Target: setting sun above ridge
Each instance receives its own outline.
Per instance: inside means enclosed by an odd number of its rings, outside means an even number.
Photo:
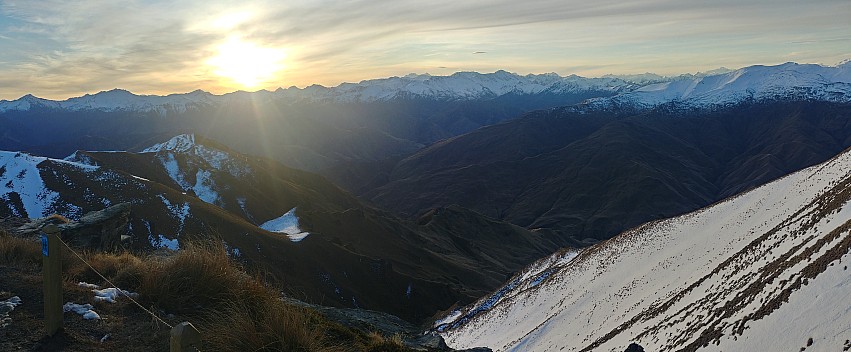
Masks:
[[[253,43],[244,41],[236,37],[232,37],[218,47],[217,55],[208,60],[207,64],[213,67],[216,74],[246,88],[253,88],[272,79],[276,73],[284,68],[283,61],[286,55],[282,49],[276,48],[261,47]]]

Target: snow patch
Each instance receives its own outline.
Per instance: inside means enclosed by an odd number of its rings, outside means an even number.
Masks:
[[[150,232],[150,227],[149,229],[149,241],[152,247],[157,248],[166,248],[175,251],[179,250],[180,248],[178,239],[170,239],[159,233],[155,238]]]
[[[280,217],[266,222],[259,227],[270,232],[283,233],[293,242],[299,242],[308,236],[310,234],[301,230],[299,226],[299,221],[295,213],[297,208],[293,208]]]
[[[80,282],[79,281],[78,286],[82,288],[93,289],[99,289],[100,287],[99,285],[87,283],[85,282]]]
[[[95,294],[94,300],[97,302],[102,301],[111,303],[115,303],[119,296],[125,296],[133,298],[137,298],[139,294],[132,292],[115,288],[107,288],[103,289],[96,289],[92,290]]]
[[[190,204],[185,202],[181,204],[172,204],[164,195],[160,194],[158,196],[169,211],[171,215],[174,219],[178,220],[181,231],[190,213]]]
[[[192,188],[198,198],[199,198],[205,202],[215,205],[220,202],[220,197],[215,189],[215,183],[212,179],[212,173],[209,171],[199,169],[196,174],[196,183]]]
[[[132,292],[116,288],[110,288],[100,289],[99,285],[83,282],[79,282],[78,285],[79,287],[89,289],[95,294],[94,299],[97,302],[103,301],[111,303],[115,303],[119,296],[127,296],[133,298],[137,298],[139,294]]]
[[[86,304],[82,305],[71,302],[68,302],[63,305],[63,312],[73,312],[80,315],[87,320],[98,320],[102,318],[93,310],[93,306],[90,304]]]
[[[192,185],[187,181],[181,170],[177,160],[174,155],[169,153],[158,155],[158,158],[163,166],[169,177],[173,180],[184,190],[190,189]]]
[[[17,306],[22,304],[22,300],[17,296],[14,296],[4,301],[0,301],[0,328],[10,325],[12,321],[9,317],[9,313],[14,310]]]

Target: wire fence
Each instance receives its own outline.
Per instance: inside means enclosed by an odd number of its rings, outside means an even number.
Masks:
[[[96,269],[89,263],[78,253],[67,244],[67,243],[57,236],[57,238],[64,246],[97,275],[111,286],[111,288],[115,288],[118,293],[127,298],[133,303],[145,312],[152,316],[156,321],[160,322],[173,330],[174,326],[170,324],[148,309],[146,308],[134,299],[123,290],[113,283]]]
[[[142,310],[151,316],[155,322],[159,322],[170,328],[172,332],[170,344],[171,351],[185,351],[187,347],[197,352],[201,352],[198,346],[191,342],[188,346],[179,342],[175,346],[175,327],[164,320],[150,310],[146,308],[127,293],[127,291],[121,289],[105,276],[96,269],[77,252],[58,236],[54,237],[61,243],[75,256],[98,276],[111,286],[110,287],[115,289],[119,294],[125,297]],[[188,324],[192,329],[196,329],[187,323],[179,324],[181,328],[186,328],[183,324]],[[200,338],[196,340],[200,345]]]

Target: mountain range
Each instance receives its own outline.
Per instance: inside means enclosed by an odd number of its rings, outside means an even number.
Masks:
[[[762,276],[801,273],[746,259],[762,254],[766,260],[804,256],[775,252],[792,244],[813,247],[824,234],[789,219],[796,210],[830,222],[838,206],[821,215],[822,203],[844,195],[841,156],[822,167],[781,179],[775,186],[756,187],[793,172],[826,161],[851,146],[851,62],[831,67],[790,63],[671,77],[654,76],[588,78],[550,74],[521,76],[503,71],[487,74],[464,72],[448,76],[408,75],[325,88],[318,86],[216,95],[201,91],[163,96],[142,96],[118,89],[56,102],[28,95],[0,103],[0,151],[0,186],[0,216],[32,218],[58,213],[77,220],[87,212],[123,202],[131,203],[129,248],[140,251],[180,247],[197,240],[223,241],[232,258],[265,275],[288,295],[311,303],[389,312],[415,323],[433,319],[436,313],[485,299],[442,318],[436,326],[454,346],[488,345],[500,349],[563,347],[619,350],[630,340],[661,349],[720,341],[717,331],[728,337],[733,321],[701,320],[707,330],[686,327],[671,306],[690,303],[673,297],[702,282],[689,274],[641,280],[618,266],[637,268],[636,274],[668,275],[672,265],[701,266],[694,275],[715,275],[733,265]],[[554,337],[574,327],[549,321],[573,319],[575,311],[547,297],[574,297],[570,288],[587,285],[589,294],[611,296],[592,317],[567,346]],[[737,218],[700,218],[698,209],[711,205],[730,213],[751,214],[770,202],[759,224]],[[609,284],[648,287],[625,306],[614,303],[628,291],[607,291]],[[688,334],[642,326],[645,318],[687,330]],[[645,247],[652,259],[675,258],[656,266],[644,256],[629,257],[632,249]],[[731,315],[741,327],[752,310],[736,308]],[[793,188],[801,196],[786,204],[776,198]],[[794,237],[746,237],[777,233],[789,227]],[[672,232],[664,232],[697,216],[701,221]],[[736,203],[742,197],[766,198],[762,203]],[[547,308],[507,312],[508,307],[533,306]],[[556,285],[575,275],[581,276],[571,285]],[[668,296],[642,300],[657,291]],[[711,303],[736,305],[722,298]]]
[[[619,110],[641,110],[673,102],[682,107],[704,108],[707,102],[729,105],[749,100],[784,99],[830,101],[848,101],[851,64],[847,62],[833,67],[789,63],[776,66],[752,66],[729,72],[663,77],[658,80],[626,80],[616,77],[588,78],[550,74],[521,76],[503,71],[487,74],[463,72],[447,76],[412,75],[344,84],[329,88],[318,86],[216,95],[201,91],[163,96],[136,95],[119,89],[58,101],[47,100],[28,95],[13,101],[0,101],[0,150],[23,150],[60,159],[76,150],[139,150],[182,133],[190,132],[217,140],[241,152],[268,157],[298,168],[322,173],[352,191],[368,186],[374,179],[368,176],[345,184],[336,178],[340,168],[358,168],[366,164],[399,159],[435,142],[517,117],[528,111],[575,105],[580,111]]]
[[[589,104],[594,105],[602,101],[628,102],[647,107],[674,101],[687,101],[704,104],[723,104],[736,103],[743,99],[756,99],[786,97],[792,91],[822,100],[840,100],[847,96],[851,77],[851,60],[835,66],[789,63],[773,66],[755,65],[736,70],[721,69],[703,73],[667,77],[652,74],[636,75],[607,75],[601,78],[587,78],[574,75],[560,76],[554,73],[522,76],[502,70],[487,74],[475,72],[459,72],[449,76],[434,76],[427,74],[410,74],[405,76],[368,80],[357,83],[344,83],[334,87],[314,85],[303,88],[292,87],[270,91],[263,90],[252,93],[240,91],[219,96],[199,90],[188,93],[163,96],[134,94],[126,90],[118,89],[57,101],[39,98],[29,94],[12,101],[0,100],[0,112],[41,109],[156,112],[162,114],[173,114],[212,105],[231,104],[238,101],[284,100],[288,102],[364,103],[405,99],[423,99],[441,101],[465,101],[491,99],[506,95],[579,94],[618,95],[612,99],[600,98],[590,100]]]

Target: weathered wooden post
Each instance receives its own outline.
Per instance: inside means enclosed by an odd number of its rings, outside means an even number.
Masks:
[[[190,322],[183,322],[171,328],[170,345],[170,352],[192,352],[201,351],[201,334]]]
[[[48,336],[52,336],[62,328],[63,321],[62,284],[61,251],[61,246],[59,237],[60,231],[58,227],[52,223],[43,227],[41,236],[43,260],[44,315],[45,319],[46,332]]]

